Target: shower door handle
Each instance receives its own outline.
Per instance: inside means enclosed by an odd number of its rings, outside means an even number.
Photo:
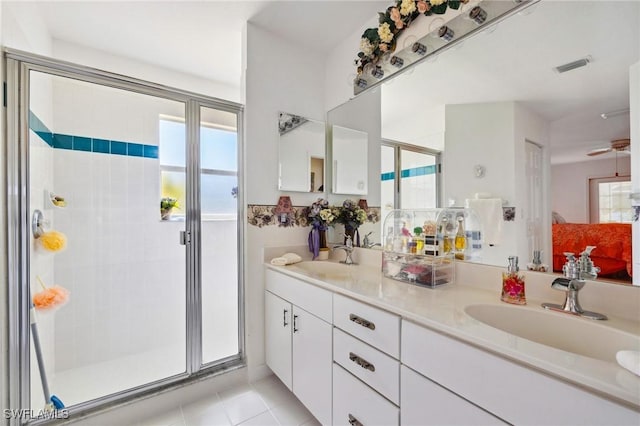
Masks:
[[[179,241],[181,245],[186,245],[190,244],[191,240],[191,238],[190,231],[180,231]]]

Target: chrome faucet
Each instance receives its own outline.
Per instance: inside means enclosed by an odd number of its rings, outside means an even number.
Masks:
[[[381,248],[381,244],[379,243],[375,243],[370,240],[369,237],[373,232],[374,231],[371,231],[364,236],[363,243],[363,247],[366,248],[372,248],[376,246],[380,246]]]
[[[573,253],[564,253],[567,259],[566,263],[563,266],[563,277],[555,279],[552,283],[551,288],[567,292],[565,301],[562,305],[547,303],[541,305],[546,309],[582,316],[586,318],[598,320],[606,320],[607,316],[597,313],[583,310],[578,300],[578,292],[585,286],[587,278],[591,280],[595,279],[601,268],[595,267],[590,257],[591,251],[597,247],[588,245],[578,260]]]
[[[342,245],[337,245],[333,247],[334,250],[339,249],[345,250],[346,256],[345,260],[339,263],[343,263],[347,265],[356,265],[352,258],[352,254],[354,249],[353,243],[350,235],[346,235],[346,244]]]

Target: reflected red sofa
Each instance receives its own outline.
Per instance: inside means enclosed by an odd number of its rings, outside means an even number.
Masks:
[[[577,258],[587,245],[597,246],[592,252],[591,258],[595,265],[601,268],[600,275],[610,275],[626,270],[629,276],[632,276],[631,224],[610,223],[594,224],[585,224],[564,223],[552,225],[553,253],[553,271],[562,272],[562,267],[565,262],[564,252],[573,252]]]

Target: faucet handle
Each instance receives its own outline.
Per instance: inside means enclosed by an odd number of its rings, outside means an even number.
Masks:
[[[575,253],[565,252],[563,254],[565,255],[567,260],[565,264],[564,264],[562,268],[564,277],[572,279],[579,279],[579,270],[577,260],[574,254]]]
[[[593,246],[587,246],[585,250],[581,254],[579,265],[580,278],[584,279],[585,278],[591,279],[595,279],[600,271],[600,268],[594,265],[593,261],[591,260],[590,255],[591,251],[597,247]]]

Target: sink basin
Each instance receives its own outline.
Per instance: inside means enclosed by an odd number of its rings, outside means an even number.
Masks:
[[[299,269],[308,274],[321,279],[344,279],[351,278],[354,272],[354,266],[334,262],[320,261],[304,261],[291,265],[287,266],[287,268],[295,269]]]
[[[640,350],[640,337],[596,323],[590,320],[565,314],[546,312],[541,307],[539,311],[530,309],[496,305],[471,305],[465,308],[465,312],[473,318],[485,324],[522,338],[541,344],[583,356],[610,362],[616,362],[616,353],[620,350]]]

